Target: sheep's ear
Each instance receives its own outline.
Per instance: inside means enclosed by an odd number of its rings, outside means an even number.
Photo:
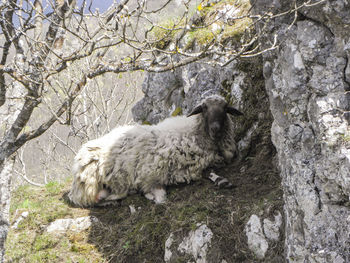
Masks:
[[[201,113],[202,113],[203,110],[202,105],[200,105],[196,107],[191,111],[193,112],[191,112],[186,116],[189,117],[193,115],[195,115]]]
[[[230,106],[228,106],[226,111],[228,111],[226,112],[232,115],[238,116],[243,115],[243,113],[236,109]]]

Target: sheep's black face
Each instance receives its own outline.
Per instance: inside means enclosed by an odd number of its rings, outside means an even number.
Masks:
[[[201,104],[193,109],[193,111],[187,117],[197,114],[202,113],[205,123],[206,129],[211,139],[215,140],[220,139],[224,132],[227,118],[227,114],[238,115],[242,115],[242,113],[236,109],[228,105],[224,99],[218,96],[215,96],[208,98]]]
[[[223,135],[225,124],[227,118],[226,113],[226,107],[221,105],[211,105],[209,108],[205,103],[203,106],[202,104],[203,110],[203,116],[205,120],[207,131],[209,134],[210,138],[214,140],[218,139]]]

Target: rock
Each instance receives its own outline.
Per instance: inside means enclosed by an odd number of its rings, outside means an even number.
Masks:
[[[192,255],[196,263],[205,263],[207,262],[206,257],[208,248],[210,247],[211,241],[213,234],[210,228],[209,228],[204,224],[199,224],[197,229],[194,231],[190,231],[190,232],[187,237],[185,237],[178,247],[178,251],[179,251],[186,254]]]
[[[146,121],[152,124],[158,123],[161,120],[171,115],[171,110],[181,106],[183,101],[182,92],[182,87],[181,70],[177,69],[173,72],[167,72],[159,74],[157,73],[146,73],[144,81],[142,85],[142,90],[145,96],[141,101],[137,102],[135,106],[132,109],[132,113],[135,121],[142,123]]]
[[[180,230],[170,234],[165,243],[164,262],[176,262],[183,261],[185,256],[186,259],[192,259],[188,262],[204,263],[208,262],[207,257],[211,244],[211,240],[213,236],[212,230],[206,226],[208,225],[197,223],[197,229],[188,233],[183,233]]]
[[[67,219],[60,219],[56,220],[48,225],[46,231],[50,233],[55,233],[60,234],[65,233],[68,231],[80,232],[88,229],[92,224],[97,222],[99,220],[95,217],[91,216],[87,216],[85,217],[81,217],[74,219],[69,218]]]
[[[172,254],[171,247],[174,241],[174,235],[172,232],[166,241],[165,244],[165,245],[164,262],[169,262],[171,258],[173,253]]]
[[[177,69],[173,72],[157,73],[147,73],[143,83],[142,90],[145,95],[144,98],[135,105],[132,110],[134,120],[140,123],[145,121],[154,124],[165,118],[170,116],[173,111],[177,108],[181,108],[183,114],[186,114],[204,98],[213,94],[220,94],[229,97],[237,108],[241,108],[244,92],[248,87],[247,82],[250,82],[253,77],[258,77],[253,74],[249,75],[241,70],[237,69],[237,63],[233,62],[225,67],[213,66],[201,63],[193,63]]]
[[[245,231],[247,238],[248,242],[248,246],[253,253],[255,254],[258,259],[262,259],[264,258],[269,246],[264,235],[261,224],[260,219],[257,215],[253,214],[248,221],[245,227]]]
[[[16,229],[18,228],[19,223],[23,221],[24,219],[28,217],[29,213],[28,211],[26,211],[22,212],[22,213],[11,227],[11,228]]]
[[[267,239],[274,241],[278,241],[279,240],[280,232],[280,228],[282,224],[282,216],[280,212],[278,212],[277,215],[274,216],[274,221],[272,221],[268,219],[264,219],[263,221],[263,225],[264,233]]]
[[[313,263],[326,263],[330,262],[335,263],[344,263],[346,262],[343,257],[337,254],[336,252],[332,251],[327,251],[322,249],[322,250],[317,251],[316,253],[312,253],[310,256],[310,262]]]
[[[275,20],[268,36],[278,33],[283,42],[277,52],[264,55],[265,75],[265,82],[270,98],[270,107],[274,120],[272,127],[272,138],[277,150],[284,194],[286,230],[285,237],[286,260],[293,262],[350,262],[350,249],[349,228],[347,220],[350,214],[349,206],[350,188],[350,164],[347,154],[350,148],[348,137],[350,133],[348,115],[349,109],[349,53],[348,48],[350,36],[350,19],[345,10],[350,10],[349,2],[344,0],[328,1],[311,8],[304,8],[300,11],[305,17],[289,28],[294,16],[285,16]],[[254,8],[258,14],[267,11],[264,0],[257,0]],[[278,0],[286,11],[292,2],[285,0]],[[282,11],[275,7],[275,13]]]
[[[129,205],[130,213],[132,214],[136,213],[136,209],[134,205]]]
[[[252,126],[246,133],[244,137],[240,139],[241,140],[237,142],[237,145],[239,153],[242,156],[246,156],[250,148],[250,144],[252,140],[252,136],[253,134],[256,130],[258,126],[258,124],[257,122],[252,125]]]

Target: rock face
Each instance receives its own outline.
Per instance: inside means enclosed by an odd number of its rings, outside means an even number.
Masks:
[[[191,255],[192,255],[196,262],[197,263],[206,263],[207,261],[206,257],[207,251],[210,245],[213,234],[210,228],[203,224],[204,225],[199,225],[197,229],[194,231],[190,231],[190,232],[187,237],[184,238],[184,239],[179,246],[178,249],[181,253],[185,253]]]
[[[165,247],[164,262],[176,262],[181,259],[179,259],[179,255],[187,255],[197,263],[207,263],[207,255],[211,242],[212,237],[213,239],[213,233],[207,225],[203,224],[198,224],[196,229],[189,232],[187,236],[184,237],[180,244],[179,243],[176,250],[176,238],[172,232],[165,243]]]
[[[135,120],[141,122],[146,121],[154,124],[171,115],[179,107],[183,113],[188,113],[195,105],[201,101],[203,97],[213,94],[219,94],[223,92],[222,87],[222,82],[228,79],[232,80],[232,74],[239,75],[243,73],[238,71],[233,72],[235,67],[233,63],[229,66],[221,70],[218,68],[199,63],[196,63],[177,69],[173,72],[166,72],[161,74],[155,73],[147,73],[141,89],[146,96],[136,104],[132,111]],[[245,77],[241,75],[240,79]]]
[[[269,220],[271,219],[266,218],[262,220],[257,215],[253,214],[250,217],[246,225],[244,230],[247,237],[247,243],[249,248],[254,254],[258,259],[264,259],[267,251],[269,247],[269,243],[272,243],[273,241],[278,242],[280,237],[280,231],[282,224],[282,215],[278,210],[275,216],[274,215],[274,220]]]
[[[246,225],[245,230],[247,236],[247,240],[249,248],[251,249],[258,259],[262,259],[264,258],[268,248],[268,242],[267,242],[263,232],[263,229],[261,225],[260,219],[257,215],[253,214]]]
[[[293,18],[286,17],[276,20],[271,32],[284,33],[279,36],[284,40],[278,51],[264,55],[264,74],[270,98],[270,107],[274,120],[272,127],[272,139],[277,150],[284,194],[286,226],[285,241],[287,262],[350,262],[350,238],[349,234],[350,202],[350,174],[349,113],[350,99],[349,95],[350,19],[348,11],[350,6],[348,1],[340,0],[336,1],[326,1],[322,4],[302,10],[298,20],[290,27]],[[266,1],[258,0],[255,8],[259,13],[269,10]],[[274,1],[274,7],[288,8],[289,1]]]

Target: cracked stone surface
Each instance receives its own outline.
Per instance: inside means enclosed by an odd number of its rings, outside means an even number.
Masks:
[[[277,149],[284,193],[286,226],[285,241],[287,262],[350,262],[350,232],[348,219],[350,215],[350,179],[349,110],[350,106],[349,81],[350,18],[344,12],[350,8],[348,1],[340,0],[336,1],[327,1],[323,4],[309,9],[303,9],[302,12],[305,16],[302,21],[298,21],[287,31],[290,21],[286,18],[277,20],[272,32],[283,32],[284,43],[274,54],[264,54],[264,74],[266,86],[270,97],[270,107],[274,120],[272,128],[272,140]],[[257,0],[256,11],[262,13],[266,9],[265,1]],[[288,7],[289,1],[280,0],[280,6]]]
[[[193,261],[188,262],[203,263],[207,263],[207,254],[210,247],[213,236],[213,232],[207,225],[203,224],[197,224],[197,229],[190,231],[187,235],[180,239],[182,242],[178,242],[179,237],[175,236],[174,233],[171,233],[165,243],[164,262],[179,262],[179,256],[184,255],[190,256]]]
[[[145,95],[143,99],[135,104],[132,110],[134,120],[138,122],[147,121],[153,124],[158,122],[163,119],[170,116],[173,111],[179,106],[182,110],[185,115],[205,97],[212,94],[220,94],[222,91],[222,82],[226,80],[232,80],[233,70],[236,75],[240,75],[240,79],[244,78],[243,73],[235,70],[235,64],[231,63],[228,67],[224,68],[213,67],[202,63],[194,63],[184,67],[179,68],[172,72],[158,73],[147,73],[141,89]],[[239,87],[235,83],[236,91]]]
[[[280,237],[280,228],[282,224],[282,216],[280,212],[278,211],[276,215],[274,216],[274,220],[269,220],[271,219],[265,218],[263,221],[263,227],[264,233],[267,239],[270,240],[274,241],[278,241]]]
[[[207,262],[206,255],[207,257],[207,252],[210,246],[213,235],[212,230],[206,226],[208,225],[202,224],[197,229],[193,231],[190,231],[187,237],[185,237],[178,247],[178,249],[181,253],[185,253],[193,256],[194,259],[196,263],[205,263]]]
[[[265,236],[263,232],[263,229],[261,224],[260,219],[257,215],[253,214],[248,221],[245,227],[245,231],[247,238],[248,246],[253,253],[255,254],[258,259],[262,259],[264,258],[269,246]]]
[[[59,219],[49,224],[46,230],[47,232],[52,233],[60,234],[65,233],[68,231],[80,232],[88,229],[92,224],[97,222],[99,220],[95,217],[91,216],[87,216],[85,217],[81,217],[73,219],[70,218],[66,219]]]

